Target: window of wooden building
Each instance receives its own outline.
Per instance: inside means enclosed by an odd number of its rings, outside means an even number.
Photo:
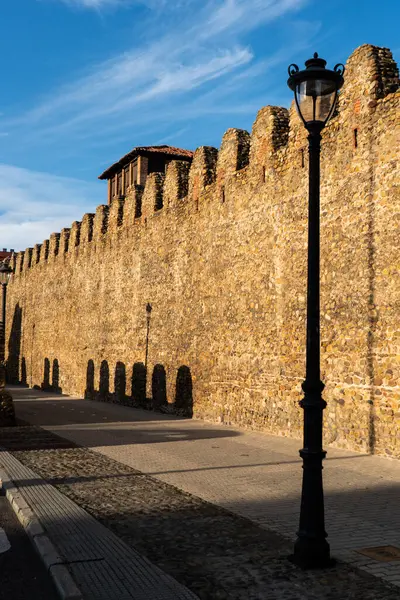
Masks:
[[[132,164],[132,182],[133,184],[137,184],[137,172],[138,160],[136,156]]]
[[[122,172],[119,172],[117,178],[117,196],[125,194],[122,188]]]
[[[131,185],[130,180],[130,165],[128,165],[124,168],[125,178],[125,188],[124,193],[126,192],[127,188]]]

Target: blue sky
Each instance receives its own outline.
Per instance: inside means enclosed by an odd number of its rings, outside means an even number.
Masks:
[[[291,96],[286,84],[288,63],[302,63],[315,51],[328,60],[328,66],[344,61],[357,46],[366,43],[390,47],[399,62],[400,44],[398,29],[400,6],[399,0],[385,0],[378,11],[376,0],[155,0],[14,0],[3,4],[1,12],[0,60],[2,79],[0,100],[0,246],[23,249],[41,241],[106,201],[105,184],[96,179],[105,168],[136,145],[169,144],[194,149],[201,145],[219,146],[224,131],[232,126],[250,130],[258,109],[267,104],[290,106]]]

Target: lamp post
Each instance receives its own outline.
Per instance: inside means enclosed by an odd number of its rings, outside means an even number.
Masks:
[[[5,336],[6,314],[6,296],[8,280],[13,270],[7,263],[3,262],[0,265],[0,281],[2,288],[2,320],[0,326],[0,426],[14,425],[15,421],[14,407],[11,394],[5,390],[6,377],[5,358]]]
[[[325,68],[326,62],[315,53],[313,57],[305,62],[306,69],[300,71],[296,64],[289,65],[288,87],[294,92],[296,106],[301,119],[308,132],[309,154],[308,251],[307,304],[306,369],[306,378],[302,385],[304,397],[299,404],[304,410],[303,448],[299,451],[303,462],[303,474],[299,529],[291,560],[297,565],[303,568],[322,568],[331,565],[329,544],[326,539],[324,516],[324,502],[322,472],[322,462],[326,455],[322,447],[323,427],[323,409],[327,406],[322,397],[324,386],[320,378],[320,193],[320,152],[321,132],[334,111],[339,91],[343,84],[344,65],[338,63],[332,71]]]
[[[2,286],[2,321],[5,331],[6,307],[6,298],[7,286],[8,282],[13,270],[7,263],[3,262],[0,265],[0,282]]]
[[[149,342],[150,322],[151,318],[152,306],[150,303],[147,303],[146,308],[146,321],[147,325],[146,336],[145,360],[145,368],[147,369],[148,356]]]

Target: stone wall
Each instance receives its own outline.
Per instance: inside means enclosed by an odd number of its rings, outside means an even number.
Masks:
[[[14,256],[15,273],[8,292],[8,359],[11,379],[93,398],[178,411],[216,421],[260,429],[282,435],[301,436],[302,412],[298,405],[304,373],[307,233],[307,135],[293,108],[266,107],[259,111],[251,135],[242,130],[228,129],[219,151],[206,146],[197,150],[189,173],[186,163],[172,162],[165,175],[149,175],[144,192],[139,186],[123,201],[117,199],[41,244]],[[321,188],[321,298],[322,375],[326,385],[325,440],[341,447],[400,456],[400,286],[398,282],[400,260],[399,133],[399,73],[389,50],[366,45],[357,49],[348,61],[337,113],[323,132]]]

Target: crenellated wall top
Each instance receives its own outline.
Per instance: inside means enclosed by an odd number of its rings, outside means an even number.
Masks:
[[[304,167],[304,150],[307,135],[292,103],[290,109],[274,106],[266,106],[260,109],[254,122],[251,134],[244,130],[231,128],[224,134],[219,152],[214,147],[202,146],[196,150],[192,164],[182,161],[174,161],[170,163],[165,173],[152,173],[147,178],[145,186],[134,186],[124,199],[119,198],[112,201],[110,205],[98,205],[95,214],[87,214],[60,233],[53,233],[48,240],[13,255],[11,261],[16,277],[28,270],[55,260],[64,255],[72,255],[84,250],[125,227],[143,226],[154,214],[173,210],[185,205],[191,210],[198,211],[206,191],[211,190],[215,202],[225,201],[225,188],[240,172],[243,182],[252,185],[263,185],[293,169]],[[345,82],[340,94],[336,113],[324,131],[323,143],[329,144],[338,130],[343,130],[340,144],[357,144],[358,136],[362,139],[365,130],[373,128],[378,121],[386,118],[394,123],[393,114],[399,111],[400,96],[399,87],[399,69],[389,49],[366,44],[355,50],[346,62]]]

